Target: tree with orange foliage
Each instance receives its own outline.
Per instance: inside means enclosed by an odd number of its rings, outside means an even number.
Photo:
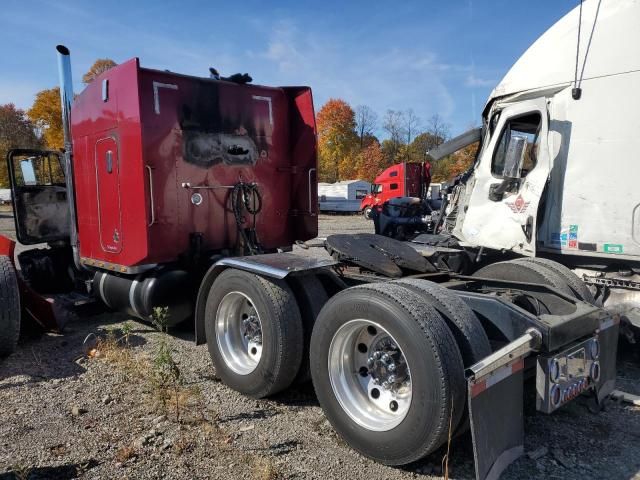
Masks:
[[[377,140],[371,142],[359,152],[357,159],[357,178],[371,182],[373,182],[375,178],[386,166],[385,164],[386,160],[380,144]]]
[[[97,59],[91,67],[88,72],[84,74],[82,79],[83,83],[88,84],[92,82],[95,78],[104,72],[118,65],[112,60],[105,57],[105,59]]]
[[[56,87],[51,89],[43,90],[37,93],[35,100],[31,108],[27,112],[28,116],[41,132],[46,147],[52,149],[62,149],[64,142],[63,135],[59,87]]]
[[[480,143],[474,143],[456,152],[451,155],[439,160],[432,165],[432,178],[434,182],[446,182],[463,173],[468,170],[475,160],[476,153]]]
[[[476,143],[469,145],[458,151],[453,154],[454,162],[451,169],[450,174],[453,178],[454,177],[463,173],[469,169],[475,160],[476,154],[479,147],[479,143],[477,141]]]
[[[358,137],[355,130],[356,126],[355,113],[348,103],[340,99],[330,99],[318,112],[316,121],[318,134],[319,180],[323,182],[335,182],[342,178],[353,175],[356,170],[356,155],[358,144]]]
[[[27,113],[30,119],[37,127],[41,132],[46,147],[52,149],[59,149],[63,148],[64,142],[61,115],[61,109],[59,87],[43,90],[37,93],[34,103]],[[117,65],[112,59],[97,59],[87,73],[83,77],[83,83],[88,84],[100,74]]]

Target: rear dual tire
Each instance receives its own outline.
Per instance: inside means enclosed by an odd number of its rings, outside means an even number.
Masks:
[[[592,304],[595,305],[596,301],[592,293],[586,285],[575,273],[565,266],[559,263],[549,259],[536,257],[527,257],[517,260],[520,262],[530,262],[536,264],[553,272],[557,275],[561,277],[571,290],[574,296],[579,299]]]
[[[316,394],[325,414],[338,433],[356,450],[368,457],[387,465],[403,465],[420,459],[441,446],[460,422],[464,412],[466,385],[462,358],[454,337],[439,312],[414,291],[394,282],[353,287],[337,294],[323,308],[316,322],[311,341],[311,371]],[[391,357],[399,376],[391,382],[385,359],[377,353],[384,352]]]
[[[286,282],[234,269],[229,269],[222,272],[213,283],[208,296],[205,309],[207,346],[217,375],[226,385],[239,392],[255,398],[270,396],[287,388],[294,380],[300,369],[303,355],[303,329],[300,311],[293,293]]]
[[[595,305],[595,298],[581,279],[565,266],[551,260],[540,258],[523,257],[518,259],[494,263],[486,266],[475,272],[472,276],[501,280],[537,283],[549,286],[571,297],[590,303]]]

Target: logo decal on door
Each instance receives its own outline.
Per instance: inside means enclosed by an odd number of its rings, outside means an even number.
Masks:
[[[524,213],[527,209],[530,203],[525,201],[520,194],[519,194],[513,202],[504,202],[514,213]]]

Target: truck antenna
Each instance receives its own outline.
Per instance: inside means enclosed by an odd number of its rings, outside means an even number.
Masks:
[[[581,32],[582,14],[582,10],[583,0],[580,0],[579,9],[579,18],[577,34],[576,59],[575,64],[574,87],[572,90],[572,98],[575,100],[579,100],[581,97],[582,89],[578,85],[578,74],[579,58],[580,42]],[[586,55],[585,60],[586,62]]]

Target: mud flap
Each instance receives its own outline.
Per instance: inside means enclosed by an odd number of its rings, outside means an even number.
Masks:
[[[524,359],[521,357],[481,378],[468,377],[468,400],[476,476],[476,480],[498,479],[503,471],[524,452],[523,375]]]
[[[596,397],[599,405],[602,405],[605,399],[611,394],[615,387],[615,382],[617,374],[617,367],[616,363],[617,357],[617,351],[619,335],[620,319],[619,315],[614,315],[609,318],[603,320],[600,325],[598,332],[598,336],[600,344],[600,377],[596,385]]]

